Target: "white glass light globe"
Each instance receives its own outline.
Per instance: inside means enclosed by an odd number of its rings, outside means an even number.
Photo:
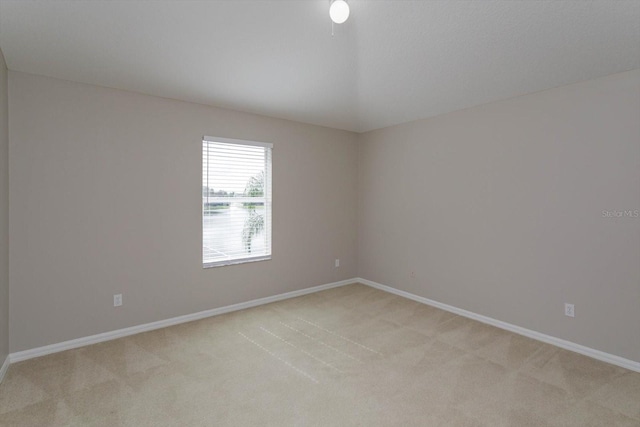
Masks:
[[[337,24],[344,23],[348,19],[350,10],[348,5],[345,0],[334,0],[330,6],[330,17],[333,22]]]

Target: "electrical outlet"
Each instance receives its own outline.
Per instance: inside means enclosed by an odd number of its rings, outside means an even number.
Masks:
[[[122,306],[122,294],[114,294],[114,300],[113,298],[114,307]]]
[[[339,259],[335,259],[335,266],[337,269],[340,265],[340,261]]]
[[[565,303],[565,316],[571,317],[575,317],[575,311],[574,304]]]

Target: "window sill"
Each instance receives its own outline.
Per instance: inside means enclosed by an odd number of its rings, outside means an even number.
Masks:
[[[271,260],[271,255],[265,255],[267,256],[262,256],[250,258],[246,258],[230,260],[219,261],[207,263],[203,263],[203,269],[205,269],[225,266],[241,264]]]

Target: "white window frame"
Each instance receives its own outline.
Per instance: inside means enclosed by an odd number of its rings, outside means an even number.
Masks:
[[[251,256],[239,258],[234,258],[210,262],[205,262],[204,255],[204,218],[205,212],[204,199],[201,192],[201,258],[203,268],[208,268],[270,260],[272,252],[272,161],[273,143],[226,138],[203,136],[202,144],[210,142],[238,145],[263,147],[269,150],[265,158],[265,187],[264,191],[265,221],[266,244],[268,253],[256,256]],[[255,198],[248,199],[236,198],[235,201],[242,202],[248,200],[255,200]],[[205,178],[201,175],[201,184]],[[201,160],[204,164],[204,155]]]

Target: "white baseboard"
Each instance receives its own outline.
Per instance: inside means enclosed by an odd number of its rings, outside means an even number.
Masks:
[[[0,383],[6,373],[9,364],[45,355],[120,338],[140,333],[240,310],[300,296],[358,282],[377,289],[441,309],[546,343],[640,373],[640,363],[621,357],[528,329],[419,296],[362,278],[354,278],[272,296],[163,320],[103,333],[9,354],[0,368]]]
[[[465,317],[512,332],[571,351],[605,362],[628,369],[633,371],[640,372],[640,362],[635,361],[601,351],[558,338],[495,319],[419,296],[365,279],[361,278],[356,278],[358,282],[374,288],[441,309]]]
[[[349,279],[326,284],[267,297],[195,313],[126,328],[80,338],[31,349],[12,353],[8,357],[0,373],[4,373],[6,369],[5,365],[46,355],[116,339],[136,334],[166,327],[240,310],[300,296],[342,286],[355,283],[357,279]]]
[[[1,367],[0,368],[0,382],[1,384],[7,371],[10,363],[10,357],[11,356],[7,355]]]

